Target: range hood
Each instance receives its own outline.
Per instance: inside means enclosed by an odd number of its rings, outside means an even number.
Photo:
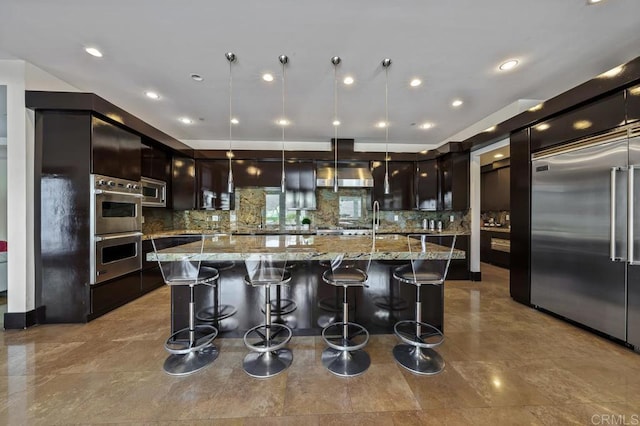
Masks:
[[[350,167],[342,165],[338,167],[338,186],[354,188],[359,187],[374,187],[374,182],[371,171],[366,167],[358,166]],[[334,183],[334,167],[318,167],[317,172],[317,187],[333,187]]]

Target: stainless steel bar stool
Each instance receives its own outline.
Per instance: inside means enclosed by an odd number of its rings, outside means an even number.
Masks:
[[[155,255],[160,267],[164,282],[171,286],[188,286],[190,291],[189,314],[189,326],[173,333],[165,342],[165,348],[170,354],[163,364],[164,371],[171,375],[188,375],[200,370],[213,362],[218,357],[218,350],[212,343],[219,331],[213,326],[208,324],[196,324],[195,314],[196,310],[195,289],[196,285],[210,285],[218,279],[219,275],[218,271],[213,268],[201,267],[200,259],[203,251],[205,235],[180,235],[151,239]]]
[[[280,254],[251,254],[245,261],[247,272],[244,280],[247,285],[264,288],[264,310],[265,322],[248,330],[244,336],[244,343],[251,352],[244,357],[243,368],[248,375],[258,378],[267,378],[279,374],[291,365],[293,358],[292,352],[285,347],[292,338],[292,330],[286,325],[272,322],[271,313],[272,306],[270,296],[272,286],[279,286],[288,284],[291,280],[291,274],[286,267],[286,253]]]
[[[393,347],[393,354],[396,361],[403,367],[414,373],[422,375],[431,375],[439,373],[444,369],[445,362],[441,355],[433,348],[443,343],[444,337],[442,331],[432,325],[422,321],[421,285],[443,286],[455,246],[456,236],[451,236],[450,246],[440,244],[442,237],[430,235],[411,234],[406,237],[410,256],[410,264],[397,268],[394,272],[394,277],[402,283],[411,284],[416,286],[415,320],[406,320],[397,322],[394,327],[395,334],[403,342]]]
[[[369,334],[365,327],[349,321],[348,289],[352,287],[364,287],[368,278],[368,272],[370,264],[370,258],[365,270],[358,268],[352,264],[345,266],[344,254],[340,253],[331,261],[331,269],[324,272],[322,276],[323,281],[331,285],[343,287],[342,320],[331,323],[322,329],[322,338],[329,347],[322,352],[322,363],[331,373],[344,377],[353,377],[364,373],[370,365],[370,356],[363,349],[369,341]]]

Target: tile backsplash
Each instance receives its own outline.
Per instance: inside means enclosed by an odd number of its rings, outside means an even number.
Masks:
[[[143,208],[144,221],[143,232],[148,233],[176,229],[198,229],[225,232],[253,232],[264,223],[265,199],[266,190],[262,188],[236,188],[236,211],[206,210],[173,211],[168,209],[152,208]],[[352,227],[371,228],[372,212],[370,208],[370,190],[359,188],[341,188],[337,194],[329,188],[320,188],[316,190],[317,210],[306,210],[301,217],[307,216],[311,221],[311,229],[323,228]],[[470,229],[470,211],[433,212],[432,211],[380,211],[380,226],[383,232],[403,232],[416,231],[422,228],[423,220],[442,221],[444,230],[466,232]],[[362,208],[351,217],[340,217],[339,196],[346,196],[356,200],[361,197],[362,202],[355,204]]]
[[[510,211],[486,211],[481,214],[481,225],[493,223],[494,224],[498,224],[502,226],[510,226]]]

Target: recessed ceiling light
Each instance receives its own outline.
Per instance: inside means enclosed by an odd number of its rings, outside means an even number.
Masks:
[[[462,105],[463,103],[463,101],[459,99],[455,99],[452,103],[451,105],[454,107],[458,107]]]
[[[343,83],[346,85],[350,85],[354,83],[354,78],[350,76],[348,76],[344,78]]]
[[[233,124],[239,124],[239,120],[237,118],[233,118],[229,121]]]
[[[591,5],[596,4],[601,2],[603,0],[587,0],[587,5]]]
[[[640,85],[629,90],[629,93],[635,96],[636,95],[640,95]]]
[[[332,126],[339,126],[341,124],[339,120],[334,120],[332,124],[334,125]]]
[[[496,126],[492,126],[486,129],[485,128],[485,132],[492,132],[496,130]]]
[[[535,105],[532,107],[528,109],[528,111],[533,112],[541,110],[543,107],[543,103],[538,103],[540,104]]]
[[[97,48],[93,47],[86,47],[85,50],[87,53],[95,57],[102,57],[103,55]]]
[[[422,154],[425,154],[429,151],[426,150],[424,150],[419,152]]]
[[[504,154],[498,153],[499,154],[495,154],[494,157],[495,158],[500,158],[504,157]]]
[[[290,122],[286,119],[279,119],[277,122],[278,125],[283,126],[287,126],[289,123]]]
[[[579,120],[573,123],[573,125],[574,129],[581,130],[587,129],[591,127],[593,123],[591,121],[587,120]]]
[[[148,97],[152,99],[157,100],[160,98],[159,94],[155,93],[157,92],[150,91],[146,91],[145,94]]]
[[[388,125],[387,124],[385,121],[381,121],[376,124],[376,127],[380,128],[384,128]]]
[[[425,123],[423,123],[420,127],[423,129],[430,129],[434,126],[433,123],[427,122]]]
[[[550,128],[550,125],[548,123],[544,123],[536,126],[534,128],[539,131],[544,131]]]
[[[512,69],[516,67],[519,63],[519,61],[515,59],[510,59],[510,60],[503,62],[500,66],[499,64],[499,69],[503,71],[507,71]]]
[[[192,124],[193,122],[193,120],[187,117],[183,117],[178,120],[184,124]]]
[[[262,79],[267,82],[272,82],[274,79],[273,75],[269,73],[265,73],[264,75],[263,73]]]
[[[196,81],[200,82],[204,80],[202,76],[198,74],[194,73],[193,73],[189,76],[195,81]]]
[[[415,87],[420,86],[422,82],[420,79],[416,78],[415,78],[410,81],[410,86]]]

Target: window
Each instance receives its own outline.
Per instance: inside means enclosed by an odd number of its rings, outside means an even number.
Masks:
[[[271,193],[267,192],[265,195],[265,224],[268,226],[280,226],[281,198],[281,193]]]
[[[339,213],[340,219],[361,219],[363,216],[362,201],[362,197],[358,196],[339,196]]]

